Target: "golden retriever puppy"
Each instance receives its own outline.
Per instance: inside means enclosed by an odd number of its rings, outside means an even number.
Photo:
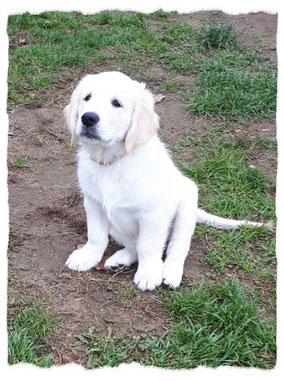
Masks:
[[[109,258],[105,263],[106,269],[123,265],[128,266],[138,261],[138,267],[133,281],[140,290],[152,290],[163,283],[174,288],[179,286],[182,278],[184,262],[188,252],[196,223],[205,223],[219,228],[233,229],[245,224],[251,227],[263,225],[258,223],[230,220],[211,215],[198,208],[198,191],[195,183],[181,174],[170,158],[165,147],[157,135],[160,120],[154,109],[153,95],[145,88],[145,84],[136,82],[120,72],[104,72],[99,74],[85,76],[79,83],[72,94],[70,103],[65,109],[66,120],[72,135],[72,143],[78,145],[78,177],[80,186],[84,196],[84,206],[86,211],[88,240],[84,247],[73,252],[66,262],[68,268],[77,271],[86,271],[97,265],[101,261],[110,236],[123,247]],[[164,262],[162,255],[166,248]]]

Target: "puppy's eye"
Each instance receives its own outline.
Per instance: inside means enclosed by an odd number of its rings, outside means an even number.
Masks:
[[[113,98],[112,103],[113,106],[119,108],[117,107],[122,107],[122,104],[120,103],[121,102],[116,99],[114,99]]]
[[[91,97],[91,94],[88,94],[84,99],[84,101],[89,101]]]

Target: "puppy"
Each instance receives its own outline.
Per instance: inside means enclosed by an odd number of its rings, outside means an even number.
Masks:
[[[181,174],[170,158],[165,147],[157,135],[160,120],[154,109],[153,95],[145,88],[145,84],[132,80],[127,76],[119,72],[104,72],[99,74],[85,76],[79,83],[72,94],[70,102],[65,109],[66,120],[72,135],[72,143],[78,145],[78,177],[80,186],[84,196],[84,207],[86,212],[88,241],[82,248],[74,251],[69,257],[66,263],[68,268],[77,271],[86,271],[97,265],[101,261],[110,236],[123,247],[109,258],[105,263],[106,268],[130,265],[138,261],[138,267],[134,277],[134,282],[140,290],[153,290],[163,283],[175,289],[181,282],[184,264],[196,223],[203,223],[223,229],[234,229],[242,225],[253,227],[263,226],[259,223],[224,219],[207,213],[198,208],[198,191],[195,183]],[[161,259],[167,242],[165,260]]]

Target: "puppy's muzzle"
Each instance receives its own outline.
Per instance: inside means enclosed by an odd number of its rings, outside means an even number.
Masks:
[[[91,139],[99,139],[100,141],[100,137],[98,136],[96,127],[100,119],[98,115],[99,114],[97,114],[93,112],[86,112],[81,116],[82,126],[81,135]]]

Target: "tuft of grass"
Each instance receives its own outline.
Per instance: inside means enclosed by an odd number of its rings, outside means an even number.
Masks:
[[[27,160],[28,160],[26,156],[19,155],[15,158],[17,159],[11,159],[7,160],[15,167],[20,168],[26,168],[30,166],[31,165],[27,164]]]
[[[67,140],[66,143],[66,147],[68,151],[73,151],[75,149],[75,145],[72,144],[71,141]]]
[[[276,329],[274,320],[264,320],[259,312],[253,299],[241,284],[234,282],[228,282],[214,285],[203,281],[199,286],[187,287],[171,293],[170,297],[161,291],[164,303],[171,313],[173,326],[160,337],[155,337],[145,334],[132,338],[113,335],[110,327],[107,338],[99,338],[94,335],[91,327],[88,332],[78,336],[78,344],[85,345],[88,358],[87,368],[95,368],[103,366],[117,366],[124,362],[137,362],[141,364],[175,369],[192,368],[199,366],[216,367],[224,365],[235,366],[256,367],[269,369],[274,367],[276,350],[275,333]]]
[[[168,19],[170,15],[176,14],[178,12],[174,11],[170,12],[166,12],[161,9],[159,9],[155,11],[150,14],[151,18],[158,20],[161,19]]]
[[[237,46],[237,36],[233,29],[232,24],[228,25],[222,25],[212,21],[210,21],[207,25],[202,27],[199,32],[197,40],[199,44],[202,48],[206,50],[213,49],[225,49],[232,48]]]
[[[22,362],[25,363],[31,363],[40,367],[48,367],[52,366],[52,355],[49,353],[48,336],[58,319],[50,315],[47,308],[42,300],[34,302],[32,306],[27,305],[26,301],[14,301],[13,304],[17,311],[12,315],[8,317],[8,363],[11,365]]]

